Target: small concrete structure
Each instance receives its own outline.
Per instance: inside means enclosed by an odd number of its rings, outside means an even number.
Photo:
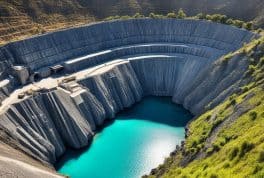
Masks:
[[[51,67],[50,66],[51,73],[54,74],[61,72],[63,69],[64,71],[64,66],[60,65],[56,65]]]
[[[24,66],[14,66],[12,67],[13,71],[15,77],[16,76],[19,81],[22,85],[26,84],[29,78],[29,73],[26,67]]]
[[[49,67],[45,67],[43,68],[42,68],[36,71],[36,73],[38,73],[40,78],[45,78],[50,76],[51,74],[51,69]]]

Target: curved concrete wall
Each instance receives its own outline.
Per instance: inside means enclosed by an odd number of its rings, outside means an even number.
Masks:
[[[11,69],[11,65],[21,65],[27,67],[33,71],[48,74],[47,68],[56,64],[60,64],[64,65],[68,72],[72,72],[87,68],[108,61],[123,57],[127,55],[138,55],[146,53],[154,54],[167,53],[174,53],[187,59],[189,54],[191,58],[197,56],[203,57],[212,62],[224,54],[237,49],[244,43],[257,36],[248,31],[230,26],[198,20],[153,19],[134,19],[132,20],[104,22],[66,30],[55,32],[8,44],[0,48],[0,102],[4,100],[9,95],[12,88],[17,83],[12,76],[10,79]]]
[[[237,49],[243,43],[250,40],[252,38],[253,34],[245,30],[221,24],[212,23],[205,21],[190,20],[158,19],[136,19],[132,20],[105,22],[67,30],[56,32],[9,44],[1,48],[0,51],[1,60],[11,60],[13,63],[26,65],[33,69],[38,69],[42,67],[91,53],[111,48],[134,44],[162,42],[175,43],[194,44],[200,46],[205,46],[217,49],[224,50],[225,52]]]

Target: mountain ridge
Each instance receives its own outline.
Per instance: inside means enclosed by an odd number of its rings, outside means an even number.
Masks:
[[[22,39],[35,35],[56,30],[85,24],[96,21],[102,20],[110,16],[115,16],[134,15],[136,12],[147,16],[151,13],[161,14],[165,15],[170,12],[177,11],[181,8],[185,11],[188,16],[193,16],[199,13],[210,14],[214,14],[218,13],[227,15],[230,18],[239,19],[245,21],[252,21],[256,26],[263,27],[264,23],[264,6],[261,0],[243,0],[243,2],[236,0],[213,1],[203,0],[194,1],[190,0],[180,0],[176,1],[164,0],[165,1],[156,0],[152,1],[148,0],[111,0],[105,1],[87,0],[61,0],[57,1],[53,0],[40,0],[36,1],[28,0],[6,0],[0,2],[0,44],[5,44],[11,41]]]

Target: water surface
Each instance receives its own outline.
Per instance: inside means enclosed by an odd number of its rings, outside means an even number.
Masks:
[[[180,106],[172,103],[171,98],[165,97],[147,97],[139,103],[117,115],[114,121],[109,124],[97,134],[89,147],[81,150],[68,150],[59,162],[57,168],[59,172],[70,176],[73,178],[138,178],[145,174],[149,173],[151,169],[156,167],[164,161],[165,157],[167,157],[184,138],[184,127],[188,121],[192,118],[191,114]]]

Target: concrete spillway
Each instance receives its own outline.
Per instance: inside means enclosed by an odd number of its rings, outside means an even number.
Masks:
[[[99,23],[77,28],[60,31],[9,44],[0,48],[1,73],[0,99],[2,103],[2,113],[0,117],[0,127],[4,129],[19,148],[28,154],[44,162],[53,163],[64,153],[66,145],[77,149],[86,146],[92,138],[97,127],[103,124],[104,120],[113,118],[116,113],[132,105],[146,95],[171,96],[174,102],[182,104],[194,114],[198,114],[204,111],[205,107],[210,103],[212,108],[223,100],[235,90],[229,86],[235,84],[238,88],[241,84],[242,73],[247,69],[247,61],[237,57],[230,59],[230,65],[226,66],[216,60],[222,56],[241,47],[243,43],[247,42],[256,37],[253,33],[230,26],[203,21],[190,20],[156,19],[138,19],[134,20],[119,21]],[[50,78],[52,66],[62,65],[66,73],[75,78],[75,81],[56,82],[64,77]],[[18,94],[36,86],[45,88],[21,99],[17,99]],[[16,89],[20,82],[25,83],[37,74],[41,78],[47,78],[33,84],[26,84],[24,88]],[[23,66],[14,71],[14,66]]]

